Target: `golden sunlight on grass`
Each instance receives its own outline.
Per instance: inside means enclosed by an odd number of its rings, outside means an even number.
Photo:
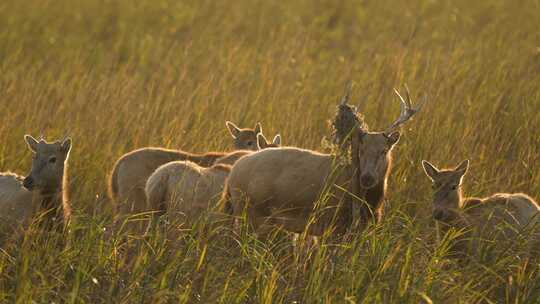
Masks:
[[[471,264],[463,265],[447,256],[448,242],[458,230],[437,241],[435,224],[431,217],[431,187],[421,168],[422,158],[449,167],[466,158],[472,160],[464,190],[470,196],[483,196],[496,192],[525,192],[540,200],[540,64],[538,26],[540,7],[538,1],[433,1],[423,0],[401,1],[266,1],[258,0],[212,1],[3,0],[0,6],[0,171],[10,171],[23,175],[29,171],[32,157],[23,140],[24,133],[56,140],[68,134],[73,140],[70,162],[70,194],[75,216],[71,233],[64,235],[33,230],[24,237],[5,238],[0,251],[0,302],[113,303],[450,303],[536,303],[540,301],[540,265],[518,256],[493,257],[488,251]],[[389,181],[388,210],[383,221],[346,243],[337,245],[322,241],[319,247],[299,256],[289,255],[293,244],[278,231],[274,240],[263,244],[245,230],[211,229],[202,220],[172,240],[159,228],[143,238],[132,237],[128,247],[121,236],[109,238],[104,230],[111,222],[111,206],[105,195],[107,177],[115,161],[124,153],[143,146],[159,146],[195,152],[232,150],[225,120],[251,127],[260,121],[268,138],[280,132],[285,145],[325,151],[323,138],[331,133],[329,125],[346,82],[354,80],[352,103],[358,105],[371,129],[385,128],[400,112],[392,90],[407,84],[416,100],[427,94],[428,100],[422,111],[402,129],[402,137],[394,152],[394,167]]]

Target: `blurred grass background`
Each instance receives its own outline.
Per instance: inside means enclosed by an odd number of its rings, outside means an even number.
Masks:
[[[512,302],[533,301],[540,287],[537,266],[509,260],[500,265],[445,268],[433,261],[442,247],[421,241],[434,235],[434,224],[429,220],[431,188],[419,162],[425,158],[440,166],[453,166],[466,157],[473,162],[464,187],[468,195],[483,196],[498,191],[525,192],[539,199],[540,129],[540,1],[438,1],[432,0],[384,1],[264,1],[256,0],[214,1],[3,0],[0,5],[0,171],[28,172],[31,156],[22,139],[24,134],[43,135],[50,140],[70,135],[74,141],[70,160],[71,202],[79,212],[83,240],[61,250],[53,246],[55,235],[16,240],[0,257],[2,301],[71,302],[179,302],[316,303],[378,302],[415,303],[432,299],[435,303]],[[195,229],[180,251],[168,254],[166,241],[159,234],[142,246],[138,262],[128,276],[115,256],[116,244],[105,241],[100,233],[109,202],[97,197],[106,191],[106,178],[116,159],[129,150],[149,145],[178,148],[197,152],[232,149],[224,123],[226,119],[248,128],[260,121],[267,136],[280,132],[286,145],[322,150],[322,138],[330,133],[327,121],[331,118],[347,80],[354,80],[353,101],[359,105],[371,129],[385,128],[400,112],[392,88],[408,84],[414,99],[429,96],[425,108],[403,129],[403,136],[395,152],[388,198],[391,214],[382,226],[345,247],[336,255],[318,255],[314,266],[292,279],[268,257],[274,251],[248,238],[243,259],[218,248],[203,250]],[[193,294],[194,276],[203,278],[202,289]],[[373,249],[348,256],[361,243]],[[498,271],[516,271],[510,284]],[[200,256],[208,266],[198,270]]]

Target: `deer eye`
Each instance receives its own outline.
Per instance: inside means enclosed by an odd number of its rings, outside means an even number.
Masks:
[[[50,163],[54,164],[56,161],[57,160],[56,157],[52,156],[54,157],[49,158],[49,163]]]
[[[452,185],[451,188],[451,190],[456,190],[458,187],[458,185]]]

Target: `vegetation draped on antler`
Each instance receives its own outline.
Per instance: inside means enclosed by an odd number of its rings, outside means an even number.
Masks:
[[[332,142],[340,147],[341,151],[348,151],[350,144],[350,136],[356,128],[360,128],[365,129],[366,127],[362,116],[357,111],[356,107],[348,104],[350,97],[353,83],[349,82],[337,108],[336,114],[332,125],[333,129],[332,136]]]
[[[345,91],[337,107],[336,115],[332,124],[333,129],[332,136],[332,142],[340,147],[341,151],[347,151],[351,145],[350,136],[356,128],[367,131],[367,125],[365,124],[363,116],[359,113],[357,108],[353,105],[348,104],[350,97],[353,83],[349,82],[346,87]],[[416,113],[420,111],[426,100],[421,101],[419,105],[414,108],[412,105],[408,86],[405,85],[405,98],[401,95],[397,89],[393,89],[400,101],[400,115],[383,133],[388,134],[398,129],[403,124],[412,118]]]

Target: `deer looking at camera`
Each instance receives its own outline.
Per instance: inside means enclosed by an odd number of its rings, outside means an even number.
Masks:
[[[41,212],[43,213],[48,226],[62,228],[70,221],[71,209],[68,198],[67,186],[68,182],[67,167],[69,155],[71,148],[71,138],[62,141],[48,142],[43,139],[38,140],[29,135],[24,135],[28,148],[33,152],[32,167],[29,173],[25,178],[12,173],[0,173],[0,212],[1,226],[10,226],[9,231],[18,226],[28,226],[34,216]]]
[[[223,195],[222,202],[225,210],[239,217],[245,210],[248,221],[256,231],[262,226],[267,224],[280,226],[289,231],[299,233],[307,229],[307,233],[313,235],[321,235],[330,224],[334,225],[336,232],[342,233],[352,224],[353,204],[363,204],[360,210],[360,219],[364,224],[371,219],[380,218],[392,161],[392,149],[400,138],[400,134],[396,129],[410,119],[420,108],[412,108],[408,91],[406,100],[396,91],[401,103],[401,114],[384,132],[370,132],[363,126],[358,125],[350,132],[351,146],[351,157],[346,164],[337,162],[337,155],[319,153],[315,151],[289,147],[269,149],[245,156],[236,162],[231,171]],[[341,107],[348,107],[349,91],[342,98]],[[309,220],[316,213],[315,222]],[[317,208],[318,204],[324,204],[324,208]],[[366,201],[360,203],[358,199]]]
[[[454,169],[439,169],[424,159],[421,163],[426,174],[432,182],[434,187],[432,204],[433,210],[433,218],[441,224],[442,232],[446,233],[450,228],[465,229],[465,233],[455,242],[453,247],[462,253],[470,249],[472,253],[477,251],[479,235],[489,238],[495,236],[502,240],[515,240],[518,234],[530,228],[535,229],[540,220],[540,208],[534,199],[523,193],[497,193],[485,198],[464,197],[462,187],[463,179],[469,168],[469,160],[464,160]],[[472,243],[467,240],[474,240]]]

